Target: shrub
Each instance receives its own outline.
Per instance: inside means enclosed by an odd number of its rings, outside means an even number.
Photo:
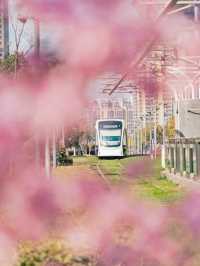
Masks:
[[[57,165],[62,166],[70,165],[73,164],[73,159],[67,156],[66,153],[65,149],[64,148],[62,149],[61,150],[57,152]]]

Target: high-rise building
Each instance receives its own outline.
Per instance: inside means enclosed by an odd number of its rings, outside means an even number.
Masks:
[[[91,103],[89,107],[88,114],[88,123],[90,126],[92,132],[92,127],[94,130],[96,120],[101,119],[124,119],[127,130],[128,135],[132,135],[134,130],[134,118],[136,115],[135,106],[133,101],[131,97],[130,98],[118,99],[99,99]]]
[[[6,0],[0,0],[0,60],[6,57],[9,53],[9,25],[8,8],[8,1]]]

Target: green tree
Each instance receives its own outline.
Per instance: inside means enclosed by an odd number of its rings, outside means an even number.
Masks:
[[[18,68],[20,68],[26,64],[26,61],[24,56],[21,52],[21,54],[18,54],[18,59],[15,58],[17,58],[17,55],[15,54],[8,55],[6,58],[0,61],[0,72],[6,73],[10,74],[8,73],[14,73],[16,70],[16,60],[18,61]]]
[[[163,140],[163,129],[161,125],[157,125],[157,143],[160,143],[161,144]]]
[[[16,55],[14,54],[7,56],[5,59],[0,61],[0,71],[2,72],[9,73],[13,73],[15,70]]]
[[[174,138],[175,138],[175,120],[173,116],[172,118],[170,118],[167,122],[166,128],[167,136],[169,139]]]

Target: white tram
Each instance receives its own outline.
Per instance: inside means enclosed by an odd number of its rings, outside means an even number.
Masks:
[[[98,157],[123,157],[127,155],[127,135],[125,127],[124,121],[119,119],[111,119],[107,120],[97,120],[96,123],[96,133],[97,153]]]

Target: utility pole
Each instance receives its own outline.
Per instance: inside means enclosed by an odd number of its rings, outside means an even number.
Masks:
[[[146,152],[147,140],[147,134],[146,121],[146,114],[144,114],[144,146],[145,150],[144,148],[145,154],[146,156]]]
[[[45,142],[45,173],[47,177],[50,177],[50,140],[48,135],[46,135]]]
[[[32,19],[34,23],[34,46],[35,50],[34,50],[36,61],[39,65],[40,63],[40,20],[39,22],[38,18],[32,18]],[[49,132],[46,132],[45,141],[45,173],[48,178],[50,175],[51,164],[50,160],[50,139]],[[53,132],[53,136],[52,141],[53,141],[52,145],[53,151],[53,163],[55,167],[56,161],[56,147],[55,132]],[[36,133],[36,150],[38,151],[36,154],[36,160],[38,161],[37,157],[40,158],[40,153],[38,136]]]
[[[133,137],[134,141],[133,139],[134,147],[134,153],[136,156],[137,152],[137,138],[136,125],[136,121],[134,121],[134,136]]]
[[[150,155],[152,159],[152,125],[150,125]]]
[[[199,21],[199,6],[195,4],[194,7],[194,21],[197,22]]]
[[[157,149],[156,151],[157,147],[157,106],[155,101],[155,109],[154,113],[155,111],[154,116],[154,157],[156,160],[157,154]]]
[[[140,152],[142,156],[143,154],[143,128],[141,125],[140,136],[140,146],[141,148],[140,147],[141,150]]]
[[[53,162],[53,168],[56,168],[57,165],[56,160],[56,130],[53,130],[52,144],[52,148]]]
[[[165,148],[166,133],[165,130],[165,105],[163,101],[162,107],[163,111],[162,109],[162,120],[163,120],[162,122],[163,126],[162,143],[162,147],[161,160],[161,164],[162,168],[165,168],[166,167],[165,156],[166,158],[165,153],[166,153]]]
[[[40,59],[40,23],[38,19],[34,18],[33,21],[34,19],[34,43],[35,51],[35,55],[37,59]]]
[[[32,18],[34,22],[34,39],[35,55],[36,61],[39,65],[40,63],[40,22],[38,18]],[[51,167],[50,148],[50,139],[49,132],[47,132],[45,138],[45,173],[47,177],[49,177],[51,172]],[[53,164],[53,168],[57,167],[56,166],[56,131],[57,130],[53,129],[52,136],[52,146]],[[38,135],[37,137],[36,135],[36,147],[39,147]],[[35,149],[39,151],[37,155],[36,153],[36,158],[39,157],[40,159],[40,153],[39,148],[37,148]]]

